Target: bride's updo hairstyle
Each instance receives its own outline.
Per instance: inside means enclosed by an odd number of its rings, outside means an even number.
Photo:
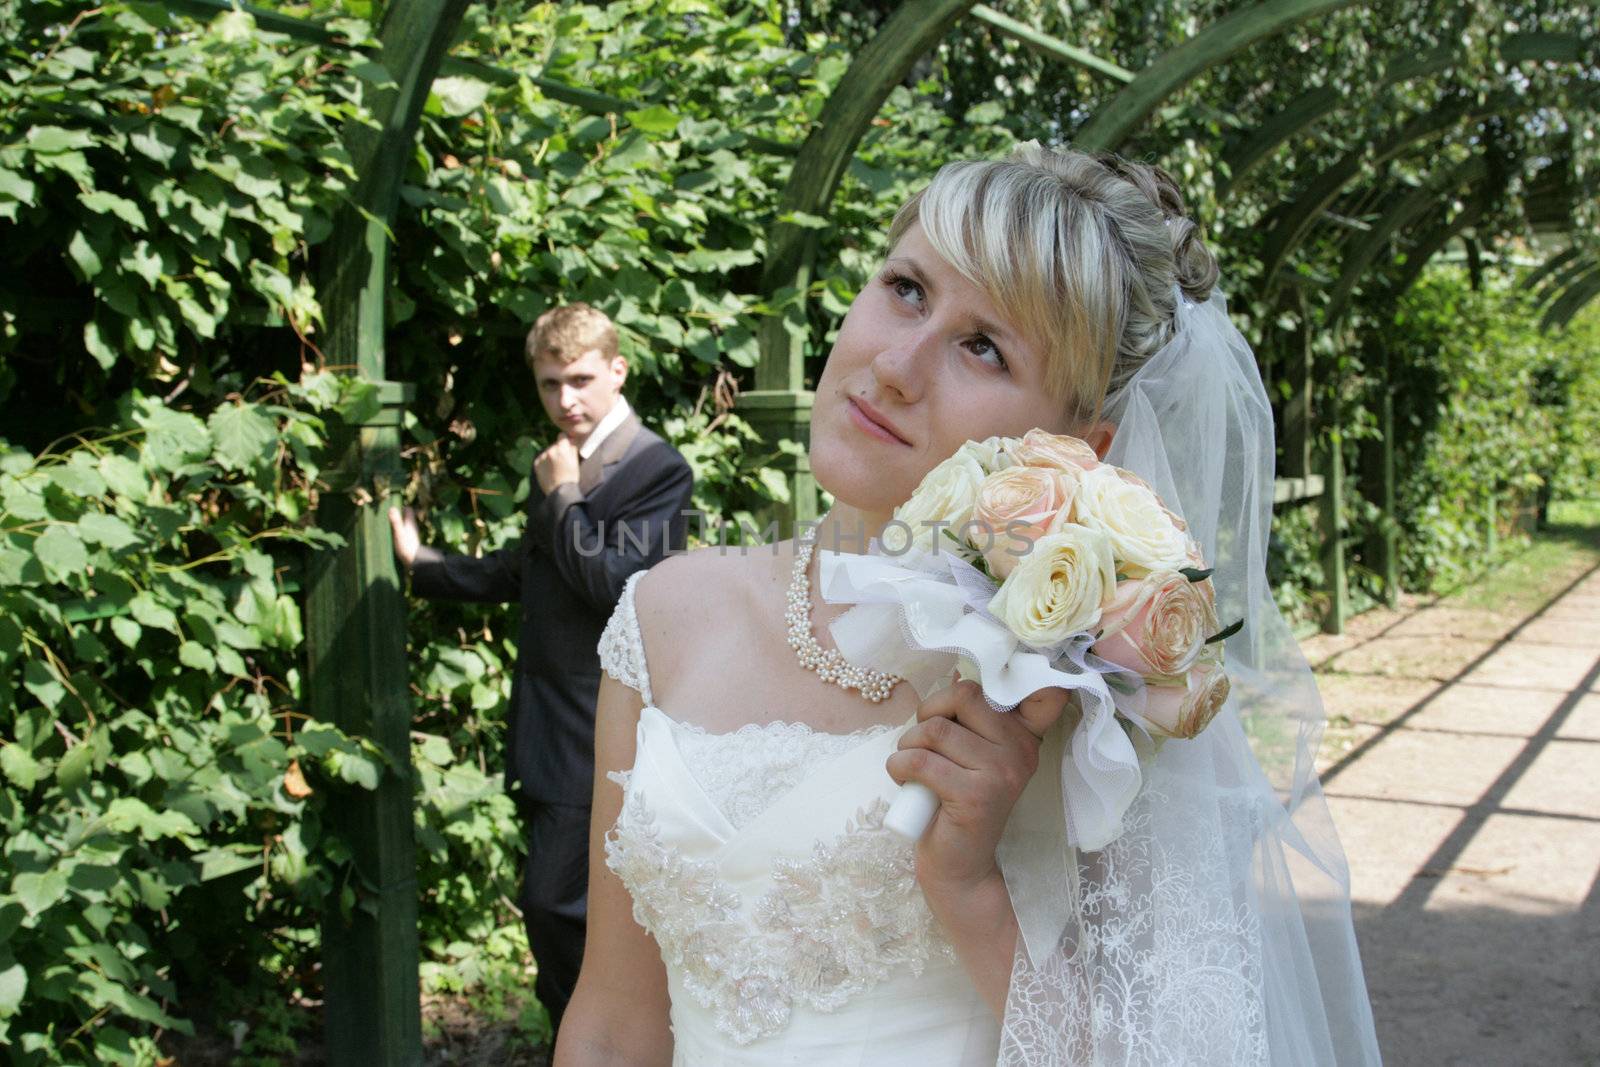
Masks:
[[[1049,149],[1029,141],[1003,160],[952,162],[898,211],[889,231],[891,247],[919,221],[930,244],[947,262],[996,302],[1002,312],[1050,355],[1047,387],[1063,401],[1074,424],[1093,422],[1107,397],[1172,337],[1178,290],[1195,303],[1207,300],[1219,271],[1171,176],[1158,167],[1129,161],[1112,154]]]

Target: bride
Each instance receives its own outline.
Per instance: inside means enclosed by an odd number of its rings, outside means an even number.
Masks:
[[[1314,688],[1265,586],[1263,551],[1271,501],[1271,422],[1253,358],[1212,291],[1218,272],[1169,175],[1149,165],[1028,145],[1004,161],[950,163],[894,217],[887,260],[847,313],[817,388],[810,431],[812,470],[836,503],[817,528],[767,550],[698,549],[631,578],[601,643],[587,948],[579,981],[558,1038],[556,1067],[638,1065],[1319,1064],[1376,1064],[1378,1055],[1351,925],[1346,870],[1310,765],[1322,713]],[[1065,693],[1044,689],[1011,714],[992,712],[972,683],[955,684],[920,702],[909,684],[842,662],[826,631],[842,609],[815,596],[815,549],[863,552],[932,467],[966,441],[1037,428],[1087,439],[1102,457],[1141,474],[1179,511],[1218,569],[1216,587],[1249,622],[1226,646],[1235,696],[1198,739],[1164,743],[1115,842],[1099,852],[1077,851],[1065,837],[1060,780]],[[933,824],[915,847],[883,829],[882,818],[900,783],[926,784],[942,801]],[[1251,754],[1246,729],[1279,757],[1263,768]]]

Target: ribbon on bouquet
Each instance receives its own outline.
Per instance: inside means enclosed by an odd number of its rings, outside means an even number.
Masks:
[[[1078,634],[1059,648],[1039,651],[1023,643],[986,608],[997,590],[994,582],[955,553],[913,551],[899,556],[820,551],[820,593],[826,602],[856,604],[829,625],[839,652],[852,663],[892,673],[907,680],[923,700],[946,685],[957,672],[978,682],[992,708],[1008,712],[1036,691],[1053,686],[1079,693],[1082,717],[1062,754],[1061,785],[1068,844],[1084,851],[1101,850],[1121,833],[1121,820],[1142,784],[1139,753],[1115,718],[1118,696],[1107,677],[1124,672],[1090,654],[1093,634]]]

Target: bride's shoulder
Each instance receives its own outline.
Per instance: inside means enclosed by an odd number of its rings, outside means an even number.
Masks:
[[[680,612],[687,606],[729,606],[746,599],[759,587],[770,564],[767,552],[741,552],[715,546],[708,546],[669,556],[649,569],[637,583],[635,591],[636,610],[641,616]]]
[[[769,597],[778,554],[767,548],[743,551],[726,547],[710,546],[670,556],[650,568],[635,585],[635,610],[645,643],[653,653],[658,649],[669,653],[677,641],[705,635],[707,622],[713,621],[736,628]],[[685,626],[690,611],[695,625]]]

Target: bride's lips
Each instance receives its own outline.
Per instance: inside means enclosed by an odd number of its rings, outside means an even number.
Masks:
[[[910,444],[893,426],[890,422],[864,402],[851,397],[848,402],[852,420],[866,433],[887,442],[909,446]]]

